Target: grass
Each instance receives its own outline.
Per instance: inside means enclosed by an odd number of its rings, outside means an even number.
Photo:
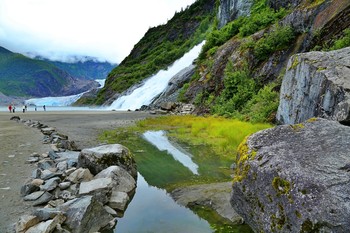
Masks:
[[[168,131],[168,136],[176,139],[181,142],[196,146],[201,145],[208,145],[213,151],[213,152],[221,157],[228,157],[233,160],[235,160],[236,153],[238,145],[242,142],[245,137],[260,130],[271,127],[271,124],[254,124],[233,119],[229,119],[221,117],[200,117],[189,115],[185,116],[166,116],[146,119],[138,122],[136,127],[130,128],[126,131],[143,132],[150,130],[164,130]],[[100,139],[102,140],[109,140],[113,139],[120,140],[120,130],[114,131],[105,132],[105,136]]]

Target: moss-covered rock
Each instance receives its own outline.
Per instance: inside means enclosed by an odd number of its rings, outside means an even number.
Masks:
[[[303,127],[292,127],[285,125],[262,131],[252,135],[243,142],[240,147],[244,154],[237,168],[244,164],[243,168],[249,167],[239,179],[235,179],[231,200],[232,206],[256,232],[347,232],[350,227],[350,203],[349,199],[350,187],[349,173],[350,169],[350,128],[342,125],[337,122],[318,118],[314,118],[303,123]],[[255,156],[249,156],[254,150]]]

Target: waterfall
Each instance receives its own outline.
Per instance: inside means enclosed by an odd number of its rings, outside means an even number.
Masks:
[[[109,108],[109,109],[114,110],[114,109],[121,110],[134,110],[139,108],[143,105],[149,105],[153,101],[155,97],[162,93],[166,88],[170,79],[179,72],[183,69],[189,66],[198,56],[205,41],[194,47],[182,57],[174,62],[167,70],[161,70],[157,73],[146,80],[143,85],[133,91],[129,94],[120,97],[113,102]]]

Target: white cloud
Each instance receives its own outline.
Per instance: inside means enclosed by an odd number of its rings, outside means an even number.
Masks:
[[[133,47],[142,37],[149,27],[155,26],[166,23],[167,20],[171,19],[175,12],[180,10],[191,4],[196,0],[135,0],[131,1],[119,0],[0,0],[0,45],[16,52],[35,52],[45,56],[53,56],[60,57],[68,55],[83,55],[94,56],[116,62],[120,62],[126,56],[127,56]]]

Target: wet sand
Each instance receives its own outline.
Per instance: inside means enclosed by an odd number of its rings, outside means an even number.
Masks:
[[[99,134],[106,130],[113,129],[124,126],[132,125],[135,121],[153,116],[146,112],[127,112],[105,111],[81,111],[53,112],[47,111],[29,112],[24,113],[20,112],[14,114],[7,112],[0,112],[0,232],[11,232],[11,225],[17,221],[20,216],[26,213],[30,213],[32,208],[28,202],[24,202],[20,196],[20,188],[31,175],[36,166],[25,162],[32,153],[37,153],[41,154],[49,151],[49,146],[42,143],[43,136],[39,130],[26,126],[22,123],[18,123],[10,120],[10,117],[15,115],[25,120],[29,120],[38,121],[51,127],[55,127],[57,131],[68,136],[70,140],[74,141],[79,149],[97,146],[101,143],[97,139]]]

